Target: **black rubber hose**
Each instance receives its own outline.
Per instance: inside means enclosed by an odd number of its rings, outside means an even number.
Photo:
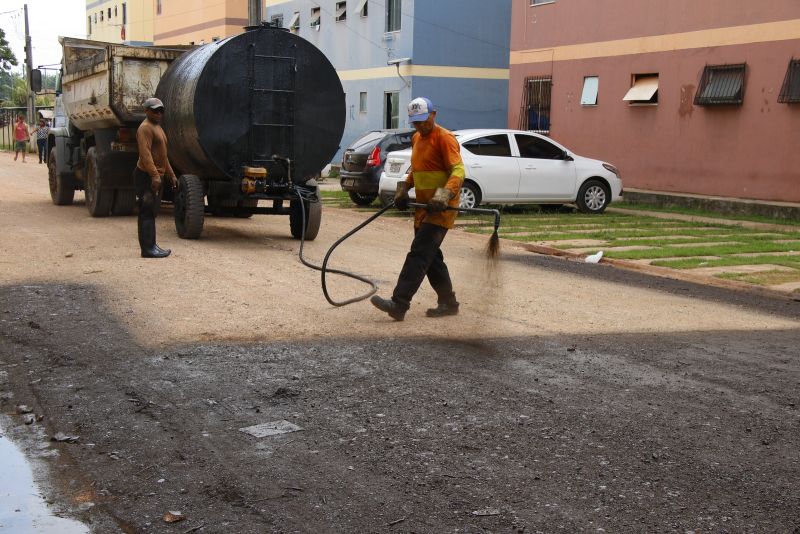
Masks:
[[[378,290],[377,284],[365,277],[357,274],[337,269],[330,269],[326,266],[334,250],[343,242],[389,210],[395,206],[393,202],[380,210],[336,241],[329,249],[326,254],[321,267],[313,264],[305,260],[303,253],[305,238],[306,215],[305,210],[304,195],[298,187],[296,190],[300,198],[300,202],[302,213],[302,227],[299,257],[302,264],[308,267],[321,272],[321,282],[323,293],[327,301],[332,305],[338,307],[343,306],[364,300],[375,294]],[[328,273],[344,276],[361,281],[371,286],[371,290],[360,296],[355,297],[342,301],[336,301],[332,299],[328,291],[326,278]]]

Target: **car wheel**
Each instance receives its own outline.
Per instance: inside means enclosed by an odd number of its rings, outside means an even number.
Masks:
[[[361,193],[352,191],[348,193],[350,198],[357,206],[369,206],[377,198],[378,194],[373,194]]]
[[[479,189],[474,183],[465,181],[462,185],[460,193],[460,202],[459,207],[464,208],[475,208],[480,204],[481,196]]]
[[[600,214],[606,209],[611,199],[611,195],[610,190],[607,185],[597,180],[587,180],[580,188],[577,196],[576,203],[581,212],[591,214]]]

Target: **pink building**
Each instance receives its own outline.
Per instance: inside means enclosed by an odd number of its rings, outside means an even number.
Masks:
[[[593,0],[521,0],[513,3],[510,67],[509,124],[515,128],[545,131],[580,154],[610,161],[621,169],[626,188],[778,201],[800,202],[800,4],[795,0],[756,2],[749,0],[618,0],[610,3]]]

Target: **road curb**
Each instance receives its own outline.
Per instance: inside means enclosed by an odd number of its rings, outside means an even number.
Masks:
[[[678,270],[632,262],[625,260],[602,258],[599,263],[623,269],[628,270],[655,277],[677,280],[724,289],[747,292],[758,296],[796,301],[800,301],[800,295],[793,294],[732,280],[725,280],[683,272]],[[557,248],[515,241],[502,238],[502,243],[534,253],[562,258],[566,260],[584,262],[587,255],[562,250]]]

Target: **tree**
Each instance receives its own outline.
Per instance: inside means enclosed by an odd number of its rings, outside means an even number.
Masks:
[[[7,73],[12,69],[10,68],[19,64],[5,37],[5,31],[0,27],[0,71]]]

